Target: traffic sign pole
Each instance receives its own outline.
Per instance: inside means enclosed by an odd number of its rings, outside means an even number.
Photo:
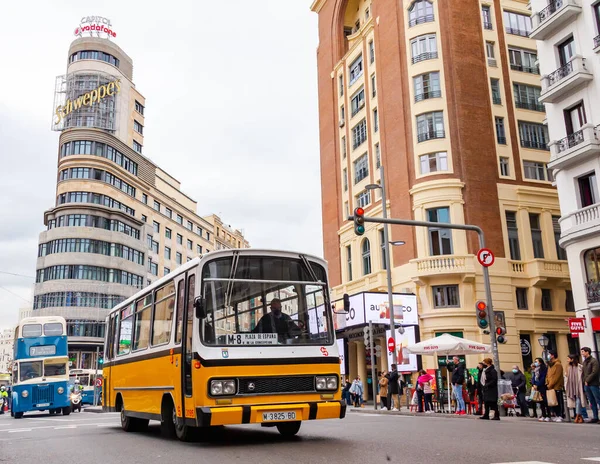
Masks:
[[[377,410],[377,401],[378,381],[376,377],[375,351],[374,346],[373,325],[370,320],[368,329],[370,333],[369,341],[371,356],[371,364],[372,386],[373,394],[374,410]]]

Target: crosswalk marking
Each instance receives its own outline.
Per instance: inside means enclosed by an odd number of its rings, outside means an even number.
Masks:
[[[67,429],[73,429],[77,428],[77,425],[68,425],[64,426],[60,426],[54,427],[54,430]]]

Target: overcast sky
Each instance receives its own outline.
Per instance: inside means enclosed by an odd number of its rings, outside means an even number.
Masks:
[[[198,201],[198,214],[205,215],[215,212],[230,226],[243,229],[252,246],[300,250],[322,256],[322,248],[316,66],[317,16],[309,10],[310,0],[270,0],[255,2],[245,0],[148,2],[36,0],[32,2],[3,2],[0,41],[0,151],[2,169],[0,175],[0,329],[17,323],[19,307],[31,305],[39,233],[44,230],[43,213],[54,205],[58,133],[50,131],[55,77],[65,73],[69,45],[81,16],[96,15],[110,18],[117,36],[114,40],[134,61],[133,83],[146,98],[144,154],[183,183],[182,190]]]

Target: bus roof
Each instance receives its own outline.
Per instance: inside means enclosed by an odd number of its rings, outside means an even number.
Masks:
[[[126,307],[147,293],[150,288],[158,288],[171,280],[175,277],[186,272],[202,263],[210,261],[219,258],[233,255],[236,251],[240,256],[268,256],[291,257],[298,257],[302,256],[321,265],[327,270],[327,262],[323,259],[316,256],[300,252],[280,250],[268,249],[247,248],[243,249],[234,248],[234,249],[217,250],[192,259],[165,276],[159,279],[150,285],[145,287],[132,296],[120,303],[111,310],[109,314]]]
[[[41,316],[35,317],[28,317],[24,318],[19,322],[19,326],[22,326],[26,324],[34,324],[55,323],[60,323],[66,326],[66,322],[64,318],[60,316]]]

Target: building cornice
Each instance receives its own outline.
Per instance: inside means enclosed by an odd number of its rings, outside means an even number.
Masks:
[[[310,8],[311,10],[312,11],[318,14],[321,10],[325,4],[327,0],[314,0]]]

